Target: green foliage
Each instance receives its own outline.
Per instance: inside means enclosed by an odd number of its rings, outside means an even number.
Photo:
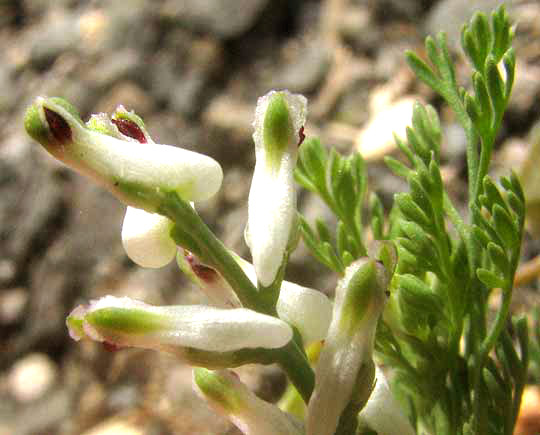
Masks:
[[[533,384],[540,384],[540,307],[534,307],[532,314],[533,320],[532,333],[529,339],[529,344],[530,362],[529,373],[531,380]]]
[[[510,95],[514,79],[515,55],[512,47],[513,29],[502,5],[489,18],[479,12],[463,27],[461,43],[472,68],[470,88],[458,85],[454,65],[444,34],[426,38],[425,47],[429,63],[410,51],[406,54],[409,65],[419,78],[436,91],[452,109],[466,134],[469,193],[467,215],[461,216],[444,188],[440,171],[441,130],[437,113],[432,106],[414,105],[411,127],[406,129],[406,140],[395,138],[405,160],[387,156],[385,162],[393,173],[407,180],[409,191],[395,195],[387,232],[381,201],[372,193],[368,203],[372,235],[377,240],[389,239],[397,244],[399,259],[391,286],[393,290],[384,320],[379,326],[376,344],[377,355],[396,370],[396,394],[408,404],[411,419],[434,434],[512,434],[527,374],[529,345],[527,324],[524,318],[509,321],[509,309],[515,272],[519,261],[525,211],[525,199],[517,177],[513,174],[495,181],[487,175],[494,144]],[[309,140],[302,146],[296,175],[298,182],[321,197],[338,218],[334,237],[326,224],[316,221],[314,229],[302,218],[302,232],[306,243],[316,258],[339,274],[352,259],[366,252],[362,243],[361,215],[366,189],[366,179],[361,157],[355,154],[344,158],[333,150],[329,152],[316,140]],[[487,300],[495,290],[501,293],[501,302],[493,319]]]
[[[363,159],[358,153],[344,158],[332,148],[329,153],[317,139],[308,139],[300,146],[299,160],[295,173],[296,181],[307,189],[319,195],[337,217],[337,226],[333,236],[326,223],[320,220],[316,221],[314,230],[304,218],[300,216],[300,227],[304,240],[314,256],[322,263],[339,274],[343,274],[345,268],[356,259],[367,254],[362,235],[363,230],[362,209],[366,193],[367,178]]]

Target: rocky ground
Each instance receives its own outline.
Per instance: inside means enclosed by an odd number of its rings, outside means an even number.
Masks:
[[[425,35],[445,29],[452,41],[458,40],[460,24],[477,8],[489,10],[500,2],[492,0],[344,0],[306,1],[232,0],[133,0],[129,2],[66,0],[0,0],[0,267],[0,434],[93,434],[234,434],[237,430],[217,416],[191,391],[190,369],[161,354],[134,350],[111,353],[92,343],[76,343],[69,339],[63,320],[75,304],[106,294],[127,295],[157,304],[196,303],[204,297],[189,285],[173,265],[157,271],[140,269],[128,260],[119,241],[124,207],[111,196],[53,160],[25,135],[21,124],[25,109],[37,95],[62,96],[78,107],[85,118],[92,112],[111,111],[120,103],[142,115],[154,140],[207,153],[222,163],[226,177],[221,192],[199,210],[228,246],[247,256],[243,238],[250,173],[254,164],[251,124],[256,98],[272,88],[289,88],[310,98],[310,114],[306,132],[343,151],[361,150],[369,164],[370,188],[380,193],[388,206],[394,193],[406,187],[381,164],[381,156],[394,151],[390,131],[402,132],[410,120],[412,101],[421,100],[442,107],[431,91],[416,81],[404,63],[403,51],[408,48],[421,52]],[[517,25],[516,36],[518,67],[514,95],[498,142],[496,171],[518,167],[526,154],[532,127],[540,118],[540,2],[523,0],[506,2]],[[453,196],[464,202],[465,142],[453,116],[443,108],[441,114],[445,134],[443,147],[444,175]],[[323,274],[301,246],[293,257],[287,276],[329,293],[335,278]],[[285,385],[277,369],[244,367],[240,376],[265,398],[276,397]],[[534,280],[518,291],[517,309],[525,309],[539,297]],[[302,194],[298,205],[310,218],[327,214],[316,199]],[[524,251],[524,261],[536,256],[540,249],[537,237],[528,234]],[[467,77],[464,63],[457,52],[459,77]]]

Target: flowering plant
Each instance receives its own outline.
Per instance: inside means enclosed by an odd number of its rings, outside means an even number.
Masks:
[[[511,92],[515,68],[511,26],[502,6],[489,19],[479,13],[463,29],[462,45],[473,67],[472,92],[458,86],[444,35],[425,41],[431,67],[412,52],[406,58],[417,76],[441,95],[455,113],[468,138],[469,215],[462,218],[445,190],[439,170],[441,135],[437,112],[430,106],[416,105],[406,141],[395,139],[409,164],[387,157],[389,169],[408,180],[410,192],[397,194],[386,225],[381,202],[373,192],[369,199],[370,225],[363,224],[367,176],[360,154],[342,156],[313,138],[303,139],[308,106],[304,96],[273,90],[258,100],[253,123],[256,161],[250,192],[245,238],[252,255],[253,265],[229,251],[202,221],[194,205],[216,194],[222,182],[222,167],[210,157],[153,141],[139,116],[120,107],[110,117],[100,113],[84,123],[71,105],[61,98],[37,98],[25,115],[25,130],[53,156],[102,185],[127,206],[121,237],[127,255],[141,267],[162,267],[176,258],[179,268],[206,293],[212,305],[154,306],[133,299],[108,296],[75,308],[67,318],[68,331],[75,340],[92,339],[116,348],[132,346],[166,351],[194,366],[194,387],[215,408],[247,434],[381,434],[510,434],[515,423],[527,368],[527,325],[523,317],[513,322],[514,338],[507,322],[514,275],[519,259],[524,216],[524,196],[514,174],[495,183],[487,174],[494,141]],[[283,280],[287,261],[301,236],[317,260],[340,277],[333,302],[320,292]],[[259,400],[230,369],[246,363],[278,363],[292,382],[278,406]],[[321,196],[338,219],[334,237],[325,222],[317,221],[314,228],[296,210],[296,183]],[[502,303],[493,322],[489,320],[486,301],[495,288],[501,289]],[[393,372],[392,385],[385,378],[383,364]]]

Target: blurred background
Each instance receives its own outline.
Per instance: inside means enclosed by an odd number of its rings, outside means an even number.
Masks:
[[[405,48],[422,53],[424,36],[444,30],[456,50],[461,25],[476,9],[491,10],[501,2],[490,0],[148,0],[112,1],[54,0],[0,0],[0,435],[60,434],[64,435],[235,434],[240,433],[226,421],[218,417],[191,390],[191,368],[157,352],[132,350],[111,353],[94,343],[74,343],[69,337],[63,321],[76,304],[107,294],[125,295],[155,304],[204,303],[204,296],[187,282],[174,264],[159,270],[141,270],[126,257],[119,238],[125,208],[110,195],[55,161],[25,134],[22,121],[25,109],[37,95],[62,96],[76,106],[85,120],[94,112],[112,112],[119,103],[142,116],[155,142],[176,145],[210,155],[223,165],[225,177],[220,193],[197,209],[227,246],[248,257],[243,237],[251,173],[254,162],[251,126],[256,98],[277,87],[305,94],[310,100],[307,136],[319,135],[325,144],[346,152],[359,149],[368,161],[370,188],[382,196],[388,211],[393,194],[407,188],[383,166],[382,156],[395,152],[391,131],[401,134],[410,121],[414,100],[429,102],[440,110],[444,134],[442,152],[444,177],[453,198],[465,207],[465,138],[452,115],[427,87],[415,80],[404,61]],[[528,158],[536,169],[540,163],[540,134],[533,129],[540,117],[540,2],[523,0],[506,2],[516,25],[517,77],[512,100],[497,145],[494,174],[516,169]],[[307,250],[300,244],[287,270],[287,278],[331,294],[336,279],[308,257]],[[530,311],[538,302],[536,255],[540,252],[539,233],[531,232],[524,243],[523,261],[531,260],[532,274],[516,292],[514,311]],[[246,367],[239,369],[242,379],[267,400],[276,399],[286,384],[276,367]],[[526,405],[532,403],[530,417],[521,419],[520,435],[538,434],[540,429],[532,429],[540,404],[538,388],[533,385],[540,377],[540,369],[533,361]],[[331,217],[318,200],[302,192],[298,206],[309,219]],[[464,84],[469,72],[457,49],[458,79]],[[532,189],[531,205],[540,204],[540,193]]]

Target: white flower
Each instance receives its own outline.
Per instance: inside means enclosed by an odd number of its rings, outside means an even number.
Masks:
[[[269,286],[274,280],[284,258],[296,217],[296,194],[293,174],[297,159],[297,148],[302,139],[301,129],[305,123],[307,100],[301,95],[291,94],[287,91],[272,91],[258,100],[255,114],[253,139],[255,143],[256,161],[249,198],[248,211],[248,223],[246,229],[246,241],[251,250],[258,281],[264,286]]]
[[[88,306],[80,306],[74,309],[66,321],[71,337],[77,340],[85,337],[119,347],[137,347],[162,350],[175,353],[185,348],[192,348],[213,352],[228,352],[248,348],[281,348],[292,339],[292,330],[286,323],[276,318],[243,308],[231,309],[221,309],[213,307],[197,305],[187,306],[154,306],[126,297],[107,296],[91,302]]]
[[[403,435],[415,435],[415,431],[403,412],[391,391],[386,378],[380,368],[376,366],[376,375],[375,373],[376,382],[375,387],[367,403],[359,414],[360,425],[364,425],[377,432],[378,435],[392,435],[396,434]]]
[[[222,171],[220,165],[210,157],[172,146],[149,143],[141,143],[137,140],[125,140],[119,138],[120,134],[114,134],[116,126],[107,125],[100,129],[93,129],[91,125],[85,126],[72,106],[64,100],[57,98],[43,98],[39,97],[26,113],[25,126],[28,133],[39,142],[55,157],[74,169],[88,176],[107,189],[126,204],[154,213],[159,208],[162,193],[175,192],[184,200],[189,201],[207,199],[216,193],[222,183]],[[100,117],[94,119],[99,123]]]
[[[283,281],[281,287],[278,300],[276,305],[276,309],[279,317],[298,329],[303,338],[304,344],[309,344],[315,341],[325,340],[332,316],[332,303],[325,294],[319,291],[287,281]],[[235,255],[235,258],[242,268],[244,272],[255,285],[257,277],[253,265],[239,257]]]
[[[177,250],[177,246],[169,234],[174,224],[171,220],[161,215],[147,212],[143,210],[132,207],[127,207],[123,223],[121,236],[123,245],[126,252],[130,259],[142,267],[153,268],[159,268],[169,263],[175,257]]]
[[[309,344],[315,341],[323,340],[326,336],[332,315],[332,304],[326,295],[319,291],[287,281],[283,281],[276,307],[279,318],[296,328],[300,333],[305,344]],[[203,264],[191,253],[185,251],[179,253],[177,258],[179,266],[190,279],[202,289],[215,306],[226,308],[242,306],[230,286],[215,269]],[[256,285],[256,277],[253,265],[235,254],[231,253],[246,275]]]
[[[219,413],[226,417],[246,435],[303,435],[304,431],[301,423],[292,416],[283,412],[278,407],[259,398],[253,393],[240,381],[235,373],[229,370],[210,371],[210,370],[196,368],[193,372],[195,390]]]
[[[385,293],[388,283],[385,268],[373,260],[363,258],[351,264],[346,270],[337,287],[332,321],[317,364],[315,389],[309,401],[306,431],[307,435],[334,435],[340,416],[351,399],[357,401],[367,400],[371,392],[373,377],[373,367],[372,356],[376,326],[383,309],[386,297]]]

